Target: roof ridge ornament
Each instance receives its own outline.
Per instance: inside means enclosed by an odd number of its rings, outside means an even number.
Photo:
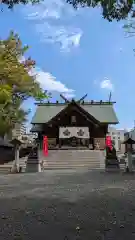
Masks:
[[[112,96],[112,92],[110,90],[109,99],[109,103],[111,103]]]
[[[69,101],[66,97],[61,94],[60,93],[60,97],[67,103],[69,103]]]
[[[86,94],[78,100],[76,102],[74,98],[73,97],[71,101],[70,101],[64,96],[61,94],[60,93],[60,97],[67,103],[73,102],[82,103],[87,96],[89,94]]]
[[[86,94],[78,100],[77,103],[81,103],[87,96],[89,94]]]

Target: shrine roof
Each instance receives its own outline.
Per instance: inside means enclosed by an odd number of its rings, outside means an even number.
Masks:
[[[82,103],[77,103],[78,105],[96,119],[101,123],[116,124],[118,123],[118,120],[113,107],[113,101],[112,103],[104,102],[86,102]],[[31,123],[34,124],[41,124],[49,122],[49,121],[57,115],[63,110],[71,103],[68,102],[64,103],[60,103],[56,102],[58,103],[46,103],[36,104],[38,105],[34,116]]]

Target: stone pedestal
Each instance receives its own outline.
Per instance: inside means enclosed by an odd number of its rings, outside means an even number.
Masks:
[[[28,173],[41,172],[41,163],[40,163],[38,151],[38,147],[34,147],[28,157],[26,165],[26,172]]]
[[[106,156],[106,151],[104,150],[105,151],[100,151],[100,169],[105,170],[105,166]]]
[[[26,167],[26,171],[27,173],[31,173],[34,172],[32,173],[37,172],[41,172],[41,164],[36,162],[37,161],[32,160],[32,161],[28,163],[27,161]]]
[[[128,162],[128,166],[129,172],[132,172],[133,171],[132,160],[132,154],[129,150],[127,153],[127,156],[128,160],[127,158]]]
[[[16,146],[15,151],[15,159],[12,166],[11,171],[11,173],[19,173],[19,168],[20,170],[19,163],[19,146]]]

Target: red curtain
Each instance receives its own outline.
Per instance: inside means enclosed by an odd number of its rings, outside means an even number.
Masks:
[[[46,156],[48,156],[48,140],[47,136],[44,136],[43,139],[43,154]]]
[[[112,143],[111,136],[107,136],[106,139],[106,146],[108,146],[111,150],[112,148]]]

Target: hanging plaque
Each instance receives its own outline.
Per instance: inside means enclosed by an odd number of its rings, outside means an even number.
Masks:
[[[80,138],[89,139],[90,137],[89,128],[87,127],[60,127],[59,130],[59,138],[69,138],[73,137]]]

